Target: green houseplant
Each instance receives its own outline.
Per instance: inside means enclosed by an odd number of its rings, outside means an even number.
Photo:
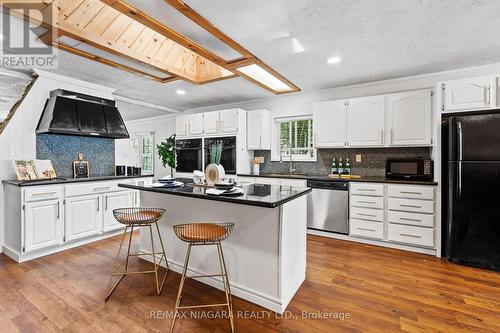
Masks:
[[[175,139],[175,134],[174,134],[156,146],[158,155],[161,160],[163,167],[169,166],[171,168],[170,173],[172,178],[174,174],[174,169],[176,166],[176,162]]]

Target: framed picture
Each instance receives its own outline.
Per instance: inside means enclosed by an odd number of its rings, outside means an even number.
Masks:
[[[18,180],[31,180],[38,179],[35,166],[34,161],[30,160],[14,160],[13,163]]]
[[[79,160],[73,162],[73,170],[74,178],[89,178],[90,171],[89,168],[89,162],[87,161]]]
[[[39,179],[49,179],[56,178],[56,173],[52,164],[51,160],[36,160],[34,161],[35,169],[36,173]]]

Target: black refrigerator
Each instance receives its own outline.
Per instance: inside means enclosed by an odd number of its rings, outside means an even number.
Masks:
[[[451,116],[444,122],[443,131],[447,130],[448,137],[444,141],[448,148],[444,153],[443,166],[447,166],[443,175],[445,189],[443,203],[446,203],[444,215],[445,219],[445,248],[446,256],[450,261],[465,265],[500,270],[500,111],[499,113],[467,115],[461,116]]]

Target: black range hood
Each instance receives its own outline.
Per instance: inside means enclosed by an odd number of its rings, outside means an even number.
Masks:
[[[121,139],[130,137],[122,118],[118,110],[115,105],[115,101],[59,89],[51,92],[50,97],[45,104],[44,110],[38,124],[36,133],[47,133],[86,136],[110,138]]]

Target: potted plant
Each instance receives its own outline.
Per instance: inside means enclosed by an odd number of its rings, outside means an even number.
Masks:
[[[158,155],[161,160],[163,167],[169,166],[171,168],[170,173],[171,171],[171,177],[174,178],[174,170],[176,167],[176,162],[175,139],[175,134],[174,134],[156,146]]]

